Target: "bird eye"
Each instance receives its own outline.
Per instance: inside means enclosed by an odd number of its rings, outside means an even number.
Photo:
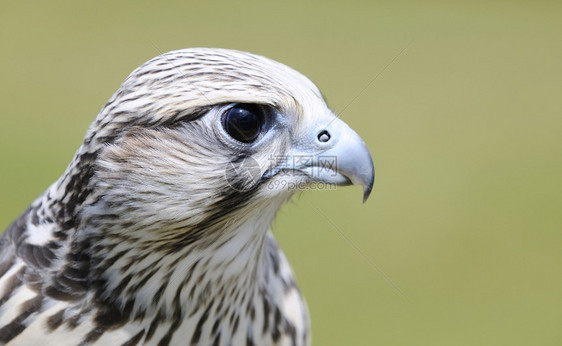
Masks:
[[[258,107],[250,105],[236,105],[228,110],[224,115],[223,126],[227,133],[233,138],[244,143],[249,143],[255,140],[260,133],[263,123],[263,116],[261,111]]]

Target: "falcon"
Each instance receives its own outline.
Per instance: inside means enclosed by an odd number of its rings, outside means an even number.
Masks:
[[[370,195],[375,177],[371,156],[363,140],[328,108],[319,90],[309,79],[285,65],[255,54],[223,49],[197,48],[169,52],[150,60],[132,72],[99,113],[64,174],[27,208],[0,237],[0,344],[29,345],[309,345],[311,336],[308,312],[288,262],[269,228],[279,208],[299,191],[321,186],[362,185],[364,201]]]

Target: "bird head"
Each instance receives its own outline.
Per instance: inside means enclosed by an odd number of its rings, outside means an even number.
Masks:
[[[362,185],[364,201],[369,195],[373,186],[374,169],[371,157],[363,140],[328,108],[319,90],[309,79],[289,67],[261,56],[232,50],[199,48],[174,51],[154,58],[132,72],[102,110],[90,128],[82,145],[75,158],[74,165],[89,161],[92,169],[88,190],[96,192],[87,198],[92,201],[84,214],[96,217],[109,214],[113,216],[130,215],[135,225],[153,225],[158,222],[161,228],[176,228],[187,224],[201,228],[225,221],[232,211],[241,209],[262,210],[266,208],[274,213],[295,192],[309,188],[311,184]]]
[[[177,310],[179,298],[204,304],[212,287],[216,296],[236,291],[247,297],[254,292],[268,292],[272,298],[279,287],[294,287],[290,268],[268,230],[277,211],[293,194],[317,184],[340,186],[354,184],[363,186],[363,199],[367,199],[373,187],[374,166],[364,141],[329,109],[317,87],[300,73],[282,64],[260,56],[231,50],[196,48],[175,51],[158,56],[133,71],[102,109],[90,127],[81,146],[64,174],[29,208],[8,233],[20,243],[18,253],[44,277],[43,289],[47,295],[72,300],[87,296],[94,298],[96,306],[115,307],[120,315],[131,309],[140,317],[148,311],[163,313]],[[256,289],[269,283],[269,290]],[[299,295],[291,295],[298,306]],[[198,306],[191,304],[182,313]]]

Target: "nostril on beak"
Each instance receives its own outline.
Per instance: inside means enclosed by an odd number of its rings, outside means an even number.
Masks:
[[[320,142],[324,143],[328,142],[331,138],[331,137],[330,133],[326,130],[322,130],[318,135],[318,137],[317,137]]]

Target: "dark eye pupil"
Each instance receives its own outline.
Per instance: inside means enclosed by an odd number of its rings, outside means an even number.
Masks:
[[[224,121],[224,125],[226,132],[236,140],[246,143],[250,143],[258,137],[262,126],[262,120],[260,116],[259,110],[252,107],[242,106],[235,106],[227,111]]]

